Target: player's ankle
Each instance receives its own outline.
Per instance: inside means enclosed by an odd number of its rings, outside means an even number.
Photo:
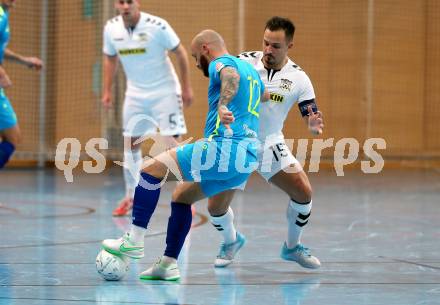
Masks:
[[[164,255],[164,257],[163,255],[160,262],[162,267],[166,268],[169,267],[169,266],[177,263],[177,259],[173,258],[174,257],[169,257]]]

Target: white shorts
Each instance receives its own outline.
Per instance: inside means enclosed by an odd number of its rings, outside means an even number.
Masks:
[[[259,166],[257,170],[260,175],[267,181],[271,178],[276,174],[282,170],[294,172],[298,173],[303,170],[301,164],[295,158],[286,144],[284,140],[280,140],[280,141],[272,145],[266,147],[262,147],[258,154]],[[290,166],[294,164],[294,167]]]
[[[181,95],[174,92],[165,94],[167,95],[156,96],[153,98],[145,98],[129,96],[126,95],[123,107],[123,135],[126,137],[137,137],[158,134],[165,136],[170,136],[186,134],[187,131],[183,113],[183,107]]]

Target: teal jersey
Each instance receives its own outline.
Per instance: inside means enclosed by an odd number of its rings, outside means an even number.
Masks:
[[[10,38],[9,23],[9,13],[6,11],[0,6],[0,64],[4,63],[3,62],[5,50],[8,44]]]
[[[209,105],[204,134],[205,138],[212,139],[219,137],[231,136],[232,139],[239,140],[247,138],[256,138],[259,127],[259,107],[265,88],[257,71],[250,64],[230,55],[224,55],[212,61],[209,66],[209,77],[210,81],[208,91],[208,101]],[[227,132],[225,133],[226,128],[220,122],[217,110],[221,88],[220,71],[224,68],[229,66],[235,68],[240,77],[239,86],[237,93],[227,106],[229,110],[233,113],[235,120],[230,126],[233,132],[232,136]]]

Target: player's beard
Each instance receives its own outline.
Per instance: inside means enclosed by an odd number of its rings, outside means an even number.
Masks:
[[[203,72],[204,76],[209,77],[209,63],[207,59],[204,55],[201,55],[200,60],[200,66]]]
[[[269,54],[264,54],[263,61],[265,67],[268,68],[273,68],[275,66],[276,62],[275,57]]]
[[[125,25],[131,27],[135,27],[137,24],[140,18],[140,12],[136,10],[135,11],[131,11],[123,12],[121,14]]]
[[[127,13],[123,13],[122,16],[124,23],[128,26],[133,26],[134,21],[133,23],[134,18],[132,14],[128,12]]]

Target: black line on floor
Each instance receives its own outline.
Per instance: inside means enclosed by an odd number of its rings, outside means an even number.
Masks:
[[[82,244],[100,243],[103,241],[101,240],[93,240],[89,241],[70,242],[62,243],[53,243],[39,244],[27,245],[7,246],[0,246],[0,249],[7,249],[28,248],[38,247],[59,246],[66,246]],[[167,232],[159,232],[157,233],[146,235],[145,238],[158,236],[167,234],[165,233]]]
[[[76,242],[62,243],[58,243],[36,244],[27,245],[7,246],[0,246],[0,249],[7,249],[28,248],[38,247],[57,246],[65,246],[82,244],[99,243],[103,240],[93,240],[91,241],[82,241]],[[196,228],[203,225],[203,224],[207,223],[208,219],[206,215],[196,212],[195,215],[199,216],[200,220],[196,223],[192,224],[191,228]],[[148,234],[145,237],[145,238],[158,236],[162,235],[166,235],[166,232],[158,232],[160,233]],[[44,217],[39,217],[42,218],[46,218]]]
[[[0,297],[0,300],[23,300],[44,301],[53,301],[74,302],[87,302],[94,303],[98,302],[96,300],[88,299],[84,299],[72,300],[68,299],[50,298],[30,298],[22,297],[14,298]],[[114,301],[106,300],[105,303],[124,304],[135,304],[156,305],[192,305],[188,303],[183,304],[179,303],[168,303],[170,302],[162,303],[143,302],[137,301]]]
[[[84,262],[0,262],[0,265],[93,265],[96,263]],[[403,262],[396,260],[392,261],[367,261],[361,262],[357,261],[353,262],[345,261],[341,262],[335,261],[329,262],[321,261],[324,265],[333,264],[349,264],[347,265],[354,264],[391,264],[406,263],[408,262]],[[235,265],[246,266],[258,265],[265,264],[287,264],[283,261],[265,261],[263,262],[236,262]],[[212,265],[212,262],[188,262],[184,265]],[[427,261],[423,263],[440,264],[440,261]],[[157,262],[152,260],[151,263]],[[418,264],[422,264],[421,262]],[[148,263],[149,261],[145,262]]]
[[[379,256],[379,258],[388,259],[398,262],[415,265],[418,266],[432,269],[436,270],[440,270],[440,267],[433,266],[426,264],[419,263],[411,261],[400,259],[387,257],[381,256]]]
[[[71,217],[75,217],[87,215],[92,214],[97,210],[90,207],[56,202],[53,203],[37,202],[37,204],[47,205],[51,204],[54,206],[61,206],[71,208],[85,210],[82,212],[66,214],[59,214],[37,215],[39,216],[24,213],[19,210],[15,208],[11,208],[0,203],[0,208],[3,209],[13,211],[15,217],[27,219],[43,219],[52,218]],[[30,203],[21,201],[22,202],[14,202],[14,204],[30,204],[35,202]],[[0,216],[9,216],[11,215],[5,214]]]
[[[289,285],[309,285],[315,283],[303,283],[285,282],[279,281],[281,282],[250,283],[227,283],[223,284],[215,283],[205,283],[207,282],[199,283],[179,283],[180,286],[243,286],[266,286]],[[322,286],[325,285],[440,285],[440,282],[427,282],[415,283],[393,282],[367,282],[363,283],[359,282],[358,283],[350,282],[322,282],[322,281],[318,283]],[[17,284],[9,285],[0,284],[0,287],[100,287],[103,285],[99,284],[94,285],[90,284],[78,285],[43,285],[45,284],[37,285],[21,285]],[[157,281],[152,281],[156,284],[152,284],[152,286],[165,286],[170,284],[157,284]],[[125,284],[140,283],[137,281],[129,281],[131,282],[124,281]],[[124,287],[119,283],[111,286],[117,287]],[[148,284],[150,281],[142,281],[143,284]],[[106,287],[110,287],[111,285],[106,285]]]

